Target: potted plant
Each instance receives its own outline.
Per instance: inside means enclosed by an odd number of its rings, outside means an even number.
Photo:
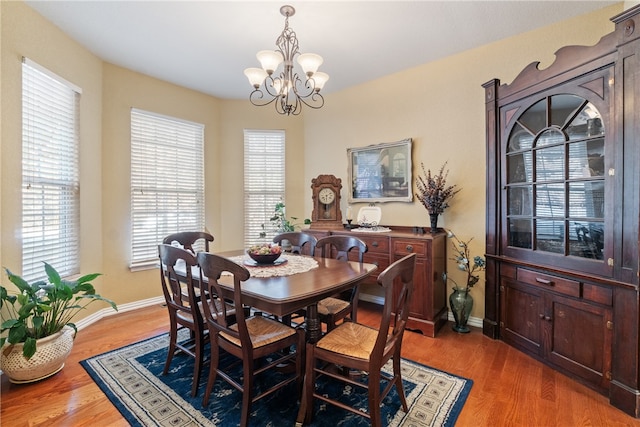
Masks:
[[[449,207],[449,202],[460,189],[456,189],[456,184],[447,186],[446,181],[449,171],[445,169],[447,162],[445,162],[436,175],[432,175],[430,169],[426,171],[423,162],[421,165],[424,176],[418,176],[416,183],[418,194],[418,198],[427,210],[430,216],[431,232],[434,233],[437,231],[437,220],[439,215],[443,213],[446,208]]]
[[[271,230],[277,233],[292,232],[300,228],[300,224],[293,222],[299,219],[295,217],[286,218],[285,205],[283,202],[278,202],[275,206],[274,213],[270,219]],[[265,238],[267,234],[266,225],[262,224],[263,231],[259,234],[261,238]],[[305,219],[302,224],[309,224],[311,223],[310,219]]]
[[[41,280],[31,283],[5,269],[9,280],[18,288],[18,294],[11,294],[4,286],[0,286],[0,332],[2,336],[0,340],[0,367],[8,376],[11,381],[17,383],[36,381],[52,375],[61,370],[70,351],[78,328],[71,321],[75,315],[95,301],[104,301],[117,311],[116,303],[97,294],[91,282],[101,274],[97,273],[89,274],[72,281],[62,279],[54,267],[45,262],[44,266],[48,280]]]
[[[456,261],[458,269],[464,272],[465,285],[461,286],[456,280],[448,276],[445,271],[442,276],[445,283],[449,280],[454,284],[453,291],[449,298],[450,306],[454,316],[455,323],[453,327],[454,330],[461,333],[471,332],[466,325],[473,305],[473,299],[469,293],[471,289],[479,280],[477,272],[485,270],[485,259],[480,256],[474,256],[472,260],[469,247],[469,243],[473,240],[473,237],[466,241],[461,240],[450,231],[447,236],[452,239],[452,245],[455,255],[451,259]]]

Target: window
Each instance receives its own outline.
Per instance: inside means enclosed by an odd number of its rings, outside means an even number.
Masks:
[[[46,261],[55,267],[64,278],[79,273],[79,175],[78,156],[79,134],[78,130],[80,89],[30,60],[24,58],[22,71],[22,276],[29,281],[47,278],[42,262]]]
[[[156,265],[158,257],[158,245],[166,235],[179,231],[197,231],[204,230],[204,125],[135,109],[131,110],[131,238],[132,244],[131,269],[149,268]]]
[[[260,240],[260,232],[267,231],[266,239],[270,241],[276,233],[268,227],[269,219],[273,216],[275,207],[277,203],[284,200],[285,190],[285,131],[255,130],[244,130],[244,213],[245,229],[244,244],[246,248]],[[265,223],[266,228],[262,229]]]

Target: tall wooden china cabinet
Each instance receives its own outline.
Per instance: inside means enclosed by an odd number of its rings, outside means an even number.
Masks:
[[[493,80],[485,84],[487,155],[487,220],[486,253],[487,259],[484,334],[502,340],[554,368],[608,395],[611,404],[638,418],[640,409],[639,273],[640,163],[640,5],[612,18],[616,29],[591,47],[571,46],[559,50],[552,66],[540,71],[536,62],[525,68],[510,85]]]

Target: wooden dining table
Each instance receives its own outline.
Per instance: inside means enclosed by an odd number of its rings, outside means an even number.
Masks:
[[[243,303],[261,311],[267,312],[280,317],[292,314],[302,309],[306,309],[305,325],[307,341],[314,343],[321,337],[322,333],[317,311],[317,304],[320,300],[345,290],[351,289],[377,269],[375,264],[315,257],[318,266],[309,270],[289,275],[278,275],[278,265],[273,265],[274,275],[270,277],[251,277],[242,284],[242,293]],[[223,275],[219,280],[223,292],[229,292],[225,297],[232,298],[234,289],[231,277]],[[215,253],[228,258],[237,259],[244,254],[248,261],[250,259],[243,250]],[[197,285],[200,277],[199,271],[193,271],[193,277]],[[176,267],[176,273],[186,278],[186,272]],[[284,253],[281,258],[306,256]],[[246,266],[251,273],[252,267],[251,262],[247,261]]]

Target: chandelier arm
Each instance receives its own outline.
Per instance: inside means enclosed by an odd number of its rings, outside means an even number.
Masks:
[[[305,105],[311,108],[316,109],[322,108],[324,104],[324,98],[319,92],[315,90],[315,81],[313,81],[312,77],[307,79],[304,83],[304,88],[310,91],[305,94],[301,94],[298,90],[297,86],[303,84],[297,75],[296,75],[295,79],[296,83],[293,88],[293,90],[298,100]]]
[[[320,93],[316,92],[315,92],[311,94],[310,95],[310,99],[315,103],[306,102],[309,97],[309,96],[303,98],[299,98],[300,101],[305,105],[311,108],[315,109],[319,109],[323,107],[324,103],[324,98]]]
[[[265,106],[270,104],[277,100],[280,97],[273,97],[269,100],[270,99],[263,99],[264,97],[263,91],[258,88],[251,92],[249,98],[250,102],[255,106]]]

